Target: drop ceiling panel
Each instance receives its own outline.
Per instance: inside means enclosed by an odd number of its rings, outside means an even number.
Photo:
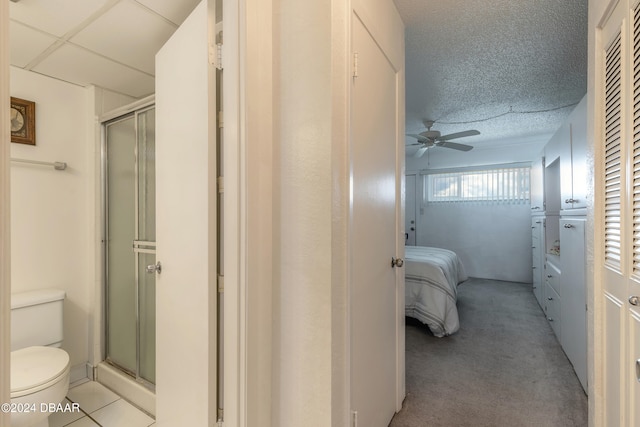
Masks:
[[[179,26],[193,10],[200,0],[183,0],[179,1],[173,0],[138,0],[138,2],[153,10],[157,13],[165,17]]]
[[[108,0],[23,0],[17,3],[10,2],[10,13],[11,19],[18,21],[56,36],[62,36],[76,27],[106,4],[113,2]]]
[[[65,44],[36,66],[33,71],[48,75],[66,81],[85,86],[92,84],[134,97],[142,97],[154,93],[154,78],[149,75],[109,60],[80,47],[69,44]]]
[[[70,39],[70,41],[102,55],[138,69],[150,74],[154,74],[155,54],[178,27],[133,1],[126,0],[117,4],[76,35]]]
[[[25,66],[50,46],[55,43],[57,39],[44,33],[40,32],[16,22],[10,21],[10,60],[12,65],[20,67]]]

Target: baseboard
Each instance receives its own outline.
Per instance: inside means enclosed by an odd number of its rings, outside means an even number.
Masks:
[[[91,365],[87,363],[83,363],[71,367],[70,372],[70,384],[78,383],[83,382],[87,380],[91,380],[93,375],[91,374],[92,372]]]
[[[95,380],[113,391],[126,400],[155,417],[156,411],[156,404],[155,393],[137,382],[133,379],[107,363],[103,362],[98,364],[96,371],[96,376]]]

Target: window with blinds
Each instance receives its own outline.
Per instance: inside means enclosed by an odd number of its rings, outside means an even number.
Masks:
[[[470,170],[441,173],[431,173],[424,176],[424,198],[429,203],[474,202],[519,204],[517,203],[528,203],[530,199],[530,167],[511,167],[480,170]]]
[[[619,270],[621,254],[620,250],[621,210],[621,115],[622,56],[621,37],[619,33],[611,46],[606,50],[605,73],[605,110],[604,133],[605,157],[604,177],[605,183],[605,213],[604,217],[605,225],[605,264],[615,268]]]

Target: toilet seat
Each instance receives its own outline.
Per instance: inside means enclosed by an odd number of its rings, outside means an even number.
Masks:
[[[69,356],[64,350],[52,347],[37,346],[33,346],[17,350],[11,352],[11,398],[19,397],[38,392],[53,385],[69,373]]]

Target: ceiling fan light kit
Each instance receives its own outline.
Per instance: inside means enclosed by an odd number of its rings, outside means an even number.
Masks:
[[[419,134],[408,134],[406,135],[415,138],[419,142],[411,145],[422,145],[413,156],[415,158],[420,158],[429,147],[440,147],[454,149],[460,151],[469,151],[474,148],[469,145],[452,142],[449,140],[470,136],[478,135],[481,133],[476,130],[468,130],[445,135],[441,135],[440,131],[431,130],[431,128],[435,122],[431,120],[423,120],[427,130]]]

